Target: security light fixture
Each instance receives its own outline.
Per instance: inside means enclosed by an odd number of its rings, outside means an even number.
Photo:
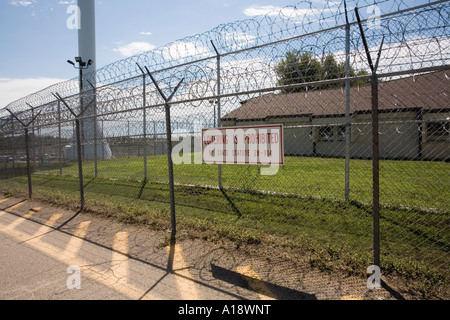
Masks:
[[[81,57],[75,57],[76,64],[77,62],[79,66],[77,67],[73,61],[69,60],[66,61],[73,66],[75,66],[73,67],[80,70],[83,69],[87,69],[93,64],[93,60],[89,59],[88,62],[84,62]]]

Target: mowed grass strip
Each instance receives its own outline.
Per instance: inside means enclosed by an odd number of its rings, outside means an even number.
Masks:
[[[345,159],[302,157],[286,157],[285,166],[280,167],[278,173],[272,176],[260,176],[260,166],[222,165],[222,176],[223,186],[248,191],[260,191],[284,193],[309,197],[336,199],[345,199]],[[450,195],[450,164],[446,162],[380,160],[380,200],[382,204],[420,208],[425,209],[448,210]],[[144,174],[143,158],[132,157],[98,161],[98,177],[104,179],[110,179],[142,181]],[[351,159],[350,164],[350,196],[352,200],[368,203],[372,203],[372,160]],[[218,186],[218,166],[205,164],[181,164],[174,167],[175,183],[202,186]],[[167,158],[163,156],[148,157],[147,165],[148,169],[148,181],[153,182],[168,182]],[[84,174],[87,178],[94,177],[94,161],[84,161],[83,166]],[[63,168],[63,175],[78,176],[78,171],[77,163]],[[37,172],[55,175],[59,174],[59,169],[48,169],[43,168]],[[194,155],[191,155],[192,163],[194,163]]]

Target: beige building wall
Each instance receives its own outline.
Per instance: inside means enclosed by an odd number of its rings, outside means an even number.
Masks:
[[[379,131],[380,159],[439,160],[450,160],[450,132],[445,133],[438,141],[434,138],[427,135],[429,124],[416,122],[421,119],[425,121],[430,120],[450,123],[450,112],[442,113],[428,113],[420,115],[419,111],[406,111],[402,112],[379,112]],[[284,141],[285,155],[332,157],[345,157],[345,117],[341,116],[333,117],[314,117],[305,116],[299,117],[270,118],[266,120],[250,121],[223,121],[222,126],[247,126],[269,124],[283,124],[285,137]],[[364,158],[368,159],[372,157],[372,117],[370,113],[357,113],[352,116],[351,120],[350,157],[355,158]]]

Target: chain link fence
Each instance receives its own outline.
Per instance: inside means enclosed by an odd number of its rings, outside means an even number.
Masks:
[[[304,1],[292,7],[258,18],[220,26],[210,32],[186,38],[150,52],[123,60],[96,71],[96,80],[83,85],[84,91],[79,93],[81,78],[67,81],[12,103],[0,111],[0,173],[4,190],[20,189],[27,185],[30,198],[34,193],[44,197],[72,202],[81,200],[81,208],[117,212],[124,221],[141,221],[170,229],[175,236],[175,225],[184,230],[195,230],[210,239],[225,237],[241,243],[289,246],[309,254],[311,264],[326,270],[335,264],[351,272],[362,273],[371,264],[380,265],[383,273],[392,273],[418,282],[424,292],[436,290],[448,298],[449,261],[450,137],[450,70],[449,1],[410,2],[403,1],[349,2],[347,14],[344,3],[326,2],[323,8]],[[283,125],[284,164],[271,175],[261,175],[264,165],[205,164],[202,157],[202,129],[249,127],[269,124]],[[357,23],[356,8],[363,14],[361,23]]]

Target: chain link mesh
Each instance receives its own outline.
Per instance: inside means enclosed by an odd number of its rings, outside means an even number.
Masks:
[[[183,78],[182,83],[170,102],[176,203],[180,226],[202,231],[205,238],[225,237],[249,244],[275,244],[308,250],[311,264],[326,268],[330,263],[343,262],[347,271],[360,272],[372,263],[372,151],[371,72],[355,15],[349,5],[349,65],[346,70],[346,39],[344,4],[328,1],[319,9],[311,2],[302,1],[295,6],[265,16],[220,26],[206,33],[186,38],[150,52],[119,61],[96,71],[96,86],[79,94],[79,78],[58,84],[12,103],[0,111],[0,167],[2,183],[13,189],[26,183],[24,124],[30,123],[29,135],[33,185],[37,193],[69,200],[78,198],[78,173],[74,113],[80,120],[84,189],[89,209],[107,204],[120,211],[124,220],[136,220],[168,227],[169,198],[165,101],[143,67],[149,69],[167,98]],[[441,288],[448,297],[450,167],[449,94],[449,70],[450,54],[448,2],[356,1],[349,4],[364,11],[374,4],[382,11],[376,21],[363,21],[369,51],[374,58],[383,40],[377,73],[379,82],[380,218],[381,253],[382,268],[422,282],[429,289]],[[260,166],[223,164],[209,165],[202,162],[202,128],[253,126],[262,124],[283,124],[285,164],[273,175],[261,175]]]

